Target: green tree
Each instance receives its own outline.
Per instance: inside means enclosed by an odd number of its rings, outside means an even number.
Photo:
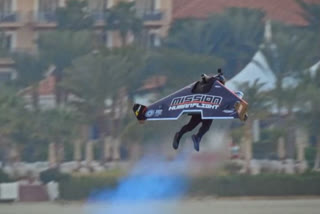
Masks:
[[[303,0],[296,0],[300,6],[303,10],[302,14],[304,19],[306,20],[308,24],[307,26],[310,30],[319,32],[320,30],[320,4],[318,3],[308,3]]]
[[[90,126],[98,126],[102,137],[111,135],[115,138],[120,138],[122,127],[126,125],[125,121],[128,114],[128,100],[130,100],[132,94],[127,91],[133,91],[139,86],[141,69],[144,65],[145,55],[143,51],[139,48],[133,47],[122,48],[92,53],[75,60],[71,67],[67,69],[65,79],[62,83],[63,87],[78,98],[73,103],[86,120],[86,124]],[[109,129],[103,128],[108,125]],[[111,112],[106,114],[106,110]]]
[[[80,31],[88,29],[91,29],[94,23],[94,21],[87,8],[88,8],[88,3],[86,0],[82,1],[74,0],[68,0],[65,7],[59,7],[56,12],[57,16],[57,22],[58,30],[63,30]]]
[[[179,21],[173,24],[173,26],[170,30],[169,35],[165,43],[167,47],[177,49],[195,54],[216,56],[224,59],[226,63],[224,67],[225,73],[228,78],[231,77],[239,71],[250,61],[262,42],[264,29],[263,20],[265,15],[262,11],[243,8],[227,8],[223,14],[214,15],[205,20],[195,20],[189,19],[185,21]]]
[[[8,46],[6,38],[6,34],[2,31],[0,31],[0,57],[8,57],[10,54],[8,48]]]
[[[160,49],[150,53],[145,67],[143,73],[142,79],[145,79],[151,76],[156,75],[163,75],[167,77],[166,85],[164,90],[160,91],[162,95],[174,92],[174,90],[177,90],[200,79],[201,73],[212,74],[216,74],[217,68],[222,67],[224,63],[223,59],[215,56],[203,55],[194,53],[194,54],[172,49]]]
[[[59,106],[65,92],[58,86],[63,77],[63,73],[64,69],[71,65],[73,60],[81,56],[88,54],[93,48],[93,33],[89,31],[93,25],[93,20],[87,9],[87,1],[67,0],[66,7],[57,9],[57,23],[58,31],[54,31],[41,33],[37,42],[39,47],[39,53],[46,62],[55,66],[54,76],[55,76],[57,84],[56,91],[56,102]]]
[[[39,58],[39,56],[32,55],[30,54],[23,53],[19,54],[14,54],[13,58],[15,62],[15,69],[17,72],[17,79],[15,80],[18,87],[19,88],[25,88],[27,87],[31,89],[32,95],[32,105],[34,110],[39,110],[38,95],[38,88],[40,80],[44,77],[44,74],[48,66],[43,60]]]
[[[315,53],[313,44],[310,42],[310,38],[312,38],[313,34],[290,26],[283,25],[278,23],[274,25],[272,37],[272,41],[266,41],[262,50],[263,53],[266,57],[268,63],[271,69],[274,73],[276,77],[276,85],[272,95],[275,99],[278,110],[280,114],[282,107],[283,109],[286,96],[283,91],[285,87],[290,87],[290,85],[295,84],[293,79],[298,76],[304,70],[315,62]],[[286,99],[290,102],[292,100]]]
[[[55,66],[54,76],[55,76],[58,85],[56,89],[56,98],[57,104],[61,103],[63,94],[62,90],[59,86],[59,84],[63,78],[63,73],[64,69],[71,65],[73,60],[79,57],[87,54],[92,51],[92,33],[85,31],[78,32],[66,31],[58,31],[54,32],[49,32],[41,34],[38,43],[40,51],[39,51],[42,58],[46,62]]]
[[[106,15],[106,30],[117,31],[119,31],[122,43],[122,47],[123,46],[127,45],[127,38],[130,32],[131,33],[136,37],[134,38],[138,39],[139,38],[142,32],[143,28],[143,22],[136,14],[135,7],[135,3],[133,2],[126,2],[120,1],[117,5],[110,9]]]
[[[99,54],[91,54],[82,57],[74,61],[73,65],[67,70],[65,79],[62,83],[64,88],[65,88],[71,93],[75,95],[78,99],[74,103],[79,110],[83,113],[89,124],[95,123],[102,117],[104,118],[106,106],[106,99],[112,99],[116,95],[118,90],[127,84],[128,80],[124,75],[132,67],[127,63],[126,59],[118,55],[106,55]]]
[[[59,109],[53,109],[51,110],[43,111],[35,115],[36,119],[35,127],[37,128],[37,132],[34,133],[38,139],[40,139],[48,145],[51,143],[55,145],[55,148],[64,148],[66,144],[71,144],[76,136],[75,133],[77,127],[79,123],[78,115],[71,111]],[[58,150],[55,151],[57,157],[58,165],[64,158],[63,152],[59,154]]]

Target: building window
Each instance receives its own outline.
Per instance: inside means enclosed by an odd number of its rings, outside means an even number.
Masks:
[[[12,12],[12,5],[13,7],[12,3],[12,0],[0,0],[0,11],[1,13]]]
[[[39,0],[39,4],[38,9],[39,12],[44,11],[54,11],[58,8],[59,4],[59,0]]]
[[[12,50],[12,48],[13,44],[12,46],[13,41],[12,34],[5,34],[4,37],[4,46],[5,50]]]
[[[113,32],[111,31],[107,31],[105,35],[106,36],[105,39],[106,45],[108,48],[112,48],[113,46]]]
[[[11,79],[12,74],[8,72],[0,72],[0,82],[6,82],[12,79],[12,77]]]
[[[113,32],[111,31],[104,31],[100,33],[100,37],[102,41],[105,45],[106,47],[111,48],[114,46],[113,43]]]
[[[89,1],[88,2],[88,6],[90,10],[97,11],[102,11],[108,9],[109,4],[110,0],[91,0]]]
[[[15,71],[13,69],[7,68],[9,69],[4,68],[0,68],[0,83],[6,82],[14,79],[15,77]]]
[[[17,13],[13,11],[13,5],[14,7],[12,0],[0,0],[0,22],[12,22],[17,21]]]
[[[0,39],[1,47],[2,51],[7,51],[9,52],[14,50],[15,48],[15,33],[13,32],[3,32],[5,33],[0,33]]]
[[[150,10],[153,11],[155,10],[155,6],[156,2],[155,0],[151,0]]]
[[[152,33],[153,34],[149,34],[149,46],[152,47],[159,47],[161,45],[161,41],[160,37],[156,34]]]
[[[161,11],[161,7],[160,3],[162,3],[158,0],[150,0],[149,3],[149,5],[144,9],[143,18],[146,21],[158,21],[162,19],[163,17],[163,12]]]
[[[161,1],[159,0],[151,0],[151,9],[150,7],[151,11],[158,11],[160,8]]]
[[[38,8],[37,12],[38,12],[37,18],[38,16],[38,21],[55,22],[56,20],[56,16],[55,12],[56,10],[59,6],[59,0],[38,0]]]
[[[106,6],[107,4],[107,8],[110,8],[114,6],[114,0],[108,0]]]
[[[91,0],[89,1],[88,2],[88,6],[95,21],[104,21],[105,19],[105,11],[109,8],[110,0]]]
[[[54,11],[58,8],[59,4],[59,1],[57,0],[39,0],[39,4],[38,9],[39,13],[41,11]]]

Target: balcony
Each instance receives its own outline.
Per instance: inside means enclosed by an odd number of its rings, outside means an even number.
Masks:
[[[0,12],[0,20],[1,24],[3,22],[17,22],[18,20],[18,13],[16,12]]]
[[[41,11],[36,13],[35,14],[35,21],[41,23],[52,23],[57,21],[57,19],[56,12],[54,11]]]
[[[37,28],[52,28],[56,27],[57,18],[56,13],[55,11],[38,11],[33,13],[33,21],[36,25]]]
[[[55,11],[41,11],[33,13],[33,23],[36,24],[36,27],[41,28],[53,28],[57,26],[57,16]],[[144,22],[144,25],[150,27],[157,27],[161,26],[165,24],[166,17],[166,13],[162,11],[158,10],[149,10],[147,11],[142,11],[138,13]],[[105,21],[106,15],[108,12],[108,10],[105,11],[101,10],[92,10],[90,14],[94,21],[96,27],[102,27],[105,25]]]
[[[37,52],[36,48],[32,47],[28,48],[17,48],[7,47],[0,51],[0,69],[2,68],[6,68],[11,67],[14,65],[14,61],[12,57],[11,57],[12,55],[25,53],[35,55],[37,54]]]
[[[142,17],[144,21],[161,21],[164,17],[164,13],[162,11],[156,10],[153,10],[149,11],[144,11],[143,15]]]
[[[138,12],[137,10],[137,15],[141,18],[146,26],[159,26],[163,25],[164,22],[166,17],[164,12],[160,10],[139,10]],[[109,11],[108,9],[104,11],[102,10],[92,10],[90,13],[94,21],[96,26],[104,26],[106,17],[106,15]]]
[[[33,21],[32,21],[36,28],[55,28],[57,25],[57,16],[55,11],[41,11],[37,12],[34,12],[33,15]],[[96,26],[104,26],[105,14],[105,12],[100,10],[94,10],[96,11],[92,11],[91,14],[90,14],[94,21]]]
[[[2,11],[1,13],[0,11],[0,27],[3,28],[16,28],[21,26],[20,19],[20,15],[19,13],[10,11],[6,12]]]
[[[93,21],[100,22],[101,22],[105,20],[107,11],[99,10],[94,10],[90,12],[91,17],[95,20]]]
[[[145,27],[156,28],[163,26],[165,24],[166,18],[166,14],[164,11],[158,10],[145,10],[141,12],[138,11],[139,16],[141,17],[144,22]]]
[[[99,10],[94,10],[90,12],[90,15],[93,19],[96,27],[103,27],[105,24],[106,15],[107,11]]]

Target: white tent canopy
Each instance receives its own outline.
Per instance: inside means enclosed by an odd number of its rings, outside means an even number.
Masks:
[[[275,87],[276,79],[275,75],[274,74],[269,67],[269,66],[266,59],[263,54],[259,51],[254,55],[254,56],[250,63],[240,72],[231,79],[230,80],[226,82],[226,86],[232,90],[238,90],[238,85],[247,82],[251,85],[257,80],[261,83],[265,83],[265,85],[260,89],[266,91],[271,89]]]
[[[265,83],[261,89],[262,91],[266,91],[270,90],[274,88],[276,84],[276,78],[273,72],[270,68],[265,57],[260,50],[254,56],[250,63],[241,71],[227,82],[226,85],[230,89],[235,91],[238,90],[238,85],[247,82],[251,85],[257,80],[261,83]],[[284,81],[284,87],[294,87],[298,84],[297,80],[291,77],[287,77]],[[313,76],[316,72],[320,67],[320,61],[309,68],[309,70]]]
[[[320,69],[320,61],[314,65],[310,68],[310,71],[312,76],[316,76],[315,75],[318,69]]]

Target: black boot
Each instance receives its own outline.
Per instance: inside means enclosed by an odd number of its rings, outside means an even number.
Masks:
[[[179,133],[180,132],[177,132],[174,137],[173,144],[172,145],[175,150],[177,150],[179,146],[179,142],[181,137]]]
[[[194,149],[199,152],[200,148],[199,142],[200,144],[201,139],[202,138],[198,137],[198,135],[192,135],[192,139],[194,144]]]

